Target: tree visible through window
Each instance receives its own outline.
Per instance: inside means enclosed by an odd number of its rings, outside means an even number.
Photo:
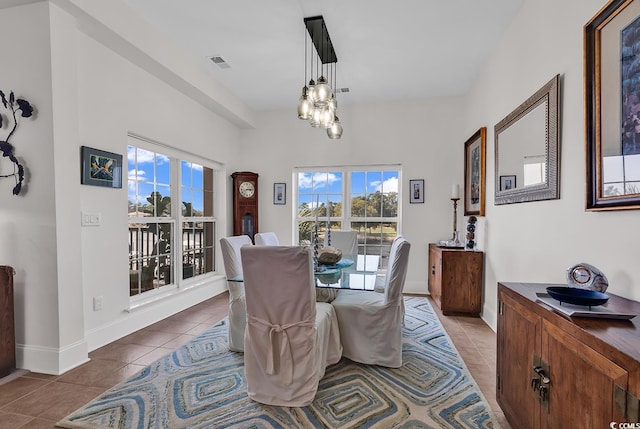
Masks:
[[[320,242],[324,241],[328,225],[332,230],[351,230],[358,232],[358,253],[362,255],[378,255],[382,257],[382,268],[386,267],[391,244],[398,231],[399,172],[396,167],[380,167],[370,170],[359,167],[343,168],[320,171],[301,170],[296,172],[298,185],[297,190],[297,226],[298,242],[302,244],[311,243],[316,221],[318,219]]]

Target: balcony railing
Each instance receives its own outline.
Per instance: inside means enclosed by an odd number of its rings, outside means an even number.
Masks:
[[[158,234],[146,225],[140,225],[129,229],[129,259],[130,281],[130,294],[133,295],[168,284],[172,283],[172,271],[171,265],[172,255],[170,245],[165,253],[158,253]],[[182,264],[173,268],[175,270],[182,270],[182,278],[187,278],[213,271],[213,259],[214,251],[213,246],[206,246],[206,228],[194,228],[183,229],[181,243]],[[170,244],[176,240],[169,240]]]

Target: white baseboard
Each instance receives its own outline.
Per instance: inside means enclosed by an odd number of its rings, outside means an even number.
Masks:
[[[58,350],[54,348],[23,345],[16,345],[16,366],[19,368],[25,368],[32,372],[55,375],[60,375],[90,360],[88,356],[87,342],[83,340]]]
[[[486,324],[495,332],[497,332],[497,317],[496,308],[487,306],[485,302],[483,308],[481,317]]]
[[[406,281],[403,289],[403,293],[412,294],[416,294],[425,295],[429,294],[427,285],[423,282],[419,281]]]
[[[179,312],[226,291],[227,287],[226,279],[222,277],[206,284],[183,290],[164,299],[159,299],[138,307],[123,312],[123,316],[109,323],[88,331],[86,335],[89,352],[94,350]]]
[[[80,365],[89,361],[88,353],[98,348],[201,302],[224,292],[227,288],[226,279],[222,276],[209,281],[206,285],[199,285],[181,291],[168,298],[155,301],[131,311],[124,311],[118,319],[95,329],[86,332],[83,340],[61,348],[42,347],[18,344],[16,346],[16,366],[20,369],[27,369],[33,372],[55,375],[60,375]]]

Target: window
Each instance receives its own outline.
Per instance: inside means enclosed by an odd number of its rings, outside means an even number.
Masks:
[[[184,280],[214,272],[215,267],[215,231],[213,179],[214,169],[177,156],[131,145],[128,148],[128,199],[130,296],[170,287],[177,288]],[[171,204],[179,200],[181,204]]]
[[[204,166],[181,160],[181,168],[182,232],[182,262],[183,278],[187,278],[213,271],[215,250],[214,246],[215,234],[215,223],[213,219],[213,170]]]
[[[344,167],[321,170],[297,169],[296,174],[298,185],[296,192],[297,213],[296,217],[297,233],[297,241],[302,244],[310,244],[312,240],[317,219],[319,240],[323,242],[328,226],[333,230],[350,230],[358,232],[358,255],[377,255],[382,257],[381,268],[386,268],[391,244],[399,229],[399,171],[397,166],[376,167]]]

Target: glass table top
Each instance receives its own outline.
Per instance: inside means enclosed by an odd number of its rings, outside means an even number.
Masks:
[[[315,272],[316,287],[324,288],[345,289],[369,291],[373,291],[375,287],[380,260],[380,256],[374,255],[358,255],[354,257],[343,258],[334,265],[320,265],[319,270]],[[231,282],[243,282],[243,275],[227,279]]]

